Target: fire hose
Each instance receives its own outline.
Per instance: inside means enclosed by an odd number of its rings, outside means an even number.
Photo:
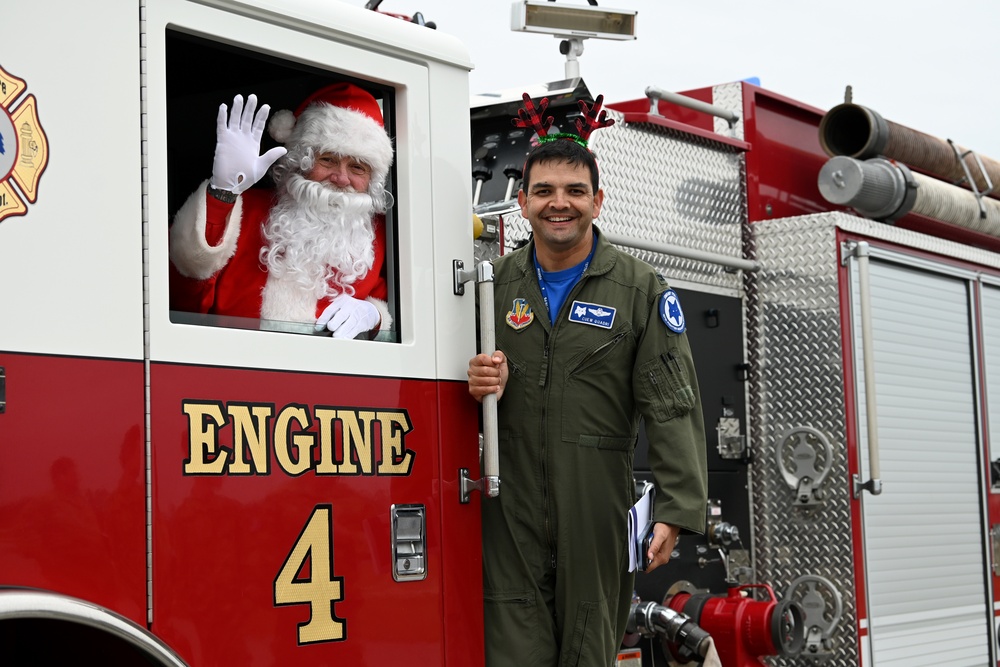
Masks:
[[[988,198],[979,199],[971,192],[959,187],[912,171],[905,166],[882,158],[874,158],[863,161],[845,156],[832,157],[821,169],[818,178],[818,187],[824,198],[833,204],[850,206],[866,217],[891,222],[910,212],[919,214],[992,236],[1000,238],[1000,201]]]
[[[1000,185],[1000,163],[945,140],[934,137],[886,120],[875,111],[853,103],[844,103],[834,107],[825,114],[819,125],[820,144],[829,156],[845,156],[862,160],[875,157],[883,157],[906,164],[915,169],[934,175],[949,183],[965,182],[978,193],[984,193]],[[1000,197],[1000,193],[993,192],[991,196]]]

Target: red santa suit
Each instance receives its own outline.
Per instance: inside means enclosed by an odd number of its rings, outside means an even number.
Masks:
[[[313,324],[331,302],[329,297],[317,298],[316,292],[295,282],[292,278],[273,275],[261,259],[261,251],[267,244],[263,234],[276,194],[260,189],[245,189],[232,205],[207,194],[207,181],[191,196],[177,214],[170,229],[171,309],[182,311]],[[389,197],[384,188],[393,159],[392,141],[385,131],[380,106],[370,93],[352,84],[339,82],[316,91],[293,112],[285,110],[276,113],[267,127],[274,140],[286,144],[287,153],[272,166],[272,175],[279,186],[290,173],[304,174],[315,156],[327,153],[357,158],[372,168],[367,192],[382,212]],[[378,213],[372,220],[374,261],[367,273],[350,282],[354,297],[373,303],[381,316],[380,330],[391,328],[392,318],[387,304],[385,219]]]
[[[171,278],[170,293],[171,309],[189,312],[290,321],[314,322],[332,300],[328,297],[319,300],[290,281],[273,277],[261,261],[261,249],[267,245],[262,233],[274,200],[272,191],[252,189],[242,194],[234,204],[226,204],[207,194],[204,183],[188,200],[178,213],[171,229]],[[372,221],[375,232],[373,265],[369,271],[353,283],[354,297],[372,302],[381,311],[384,330],[391,321],[387,305],[387,287],[385,277],[385,254],[386,242],[384,217],[379,215]],[[271,298],[264,298],[269,291]]]

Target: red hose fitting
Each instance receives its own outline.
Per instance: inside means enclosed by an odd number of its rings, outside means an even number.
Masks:
[[[726,597],[703,593],[678,592],[668,596],[664,604],[677,612],[685,614],[712,636],[721,662],[727,667],[755,667],[765,664],[760,657],[776,655],[788,657],[801,653],[805,641],[804,614],[800,606],[792,601],[779,602],[770,586],[765,583],[731,587]],[[679,662],[686,662],[695,657],[686,654],[673,644],[662,647]],[[761,601],[752,598],[745,592],[754,588],[766,590],[770,599]]]

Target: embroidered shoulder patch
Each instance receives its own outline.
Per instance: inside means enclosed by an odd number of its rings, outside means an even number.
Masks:
[[[534,314],[530,305],[524,298],[516,298],[513,302],[512,308],[506,315],[506,321],[509,326],[516,330],[522,330],[531,324],[534,319]]]
[[[680,305],[679,298],[676,292],[672,289],[669,289],[662,294],[659,308],[661,318],[668,328],[675,333],[683,333],[686,329],[686,321]]]
[[[574,301],[570,310],[569,321],[598,327],[608,329],[612,328],[616,313],[616,309],[608,306],[583,302],[579,301]]]

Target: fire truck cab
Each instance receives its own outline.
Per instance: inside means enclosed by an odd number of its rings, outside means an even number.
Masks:
[[[482,655],[478,494],[460,503],[459,470],[479,470],[477,410],[466,389],[466,365],[475,351],[474,293],[457,294],[454,261],[473,262],[468,156],[468,54],[456,38],[343,3],[251,0],[117,0],[90,4],[17,3],[6,9],[0,73],[0,268],[0,488],[0,642],[15,655],[51,660],[97,645],[106,656],[135,650],[157,664],[382,664],[404,657],[415,664],[466,664]],[[370,91],[380,103],[396,153],[388,188],[395,203],[387,214],[389,303],[396,325],[374,341],[338,340],[274,323],[220,318],[170,311],[168,278],[168,232],[173,214],[211,171],[218,106],[252,93],[273,109],[294,109],[317,87],[347,80]]]

